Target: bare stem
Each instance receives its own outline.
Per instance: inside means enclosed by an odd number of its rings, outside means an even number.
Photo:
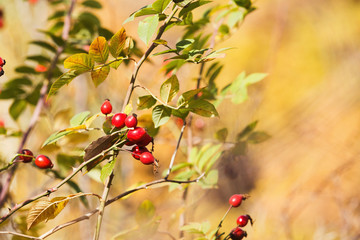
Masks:
[[[217,230],[215,234],[216,239],[219,239],[217,238],[218,234],[219,231],[222,226],[222,224],[229,212],[232,208],[232,205],[230,205],[230,206],[219,223],[218,228],[217,226]]]

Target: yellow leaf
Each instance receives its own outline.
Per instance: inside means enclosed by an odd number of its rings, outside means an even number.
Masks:
[[[105,38],[100,36],[101,37],[98,37],[91,43],[89,51],[89,55],[98,63],[105,63],[108,58],[109,54],[109,48],[107,42]]]
[[[132,102],[131,102],[128,104],[127,105],[124,110],[124,113],[128,115],[132,112],[133,108],[132,106]]]

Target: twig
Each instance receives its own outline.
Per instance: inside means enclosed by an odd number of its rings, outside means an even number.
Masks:
[[[6,231],[0,231],[0,234],[8,234],[21,237],[30,239],[41,240],[42,238],[32,236],[18,233],[14,232]]]
[[[183,126],[182,126],[180,134],[178,139],[177,144],[172,156],[168,169],[167,173],[164,179],[167,179],[169,176],[171,172],[174,162],[178,149],[179,149],[181,140],[186,126],[186,121],[184,120],[183,122]]]
[[[227,215],[232,208],[232,205],[230,205],[230,206],[219,223],[217,229],[216,233],[215,234],[216,239],[218,239],[218,233],[220,229],[222,226],[222,224]]]
[[[44,105],[46,93],[47,93],[49,83],[53,77],[53,73],[56,67],[56,65],[60,56],[64,50],[65,44],[69,37],[70,28],[71,24],[71,17],[76,1],[77,0],[72,0],[68,11],[66,16],[64,20],[64,25],[62,33],[62,38],[64,42],[64,46],[59,46],[48,70],[47,78],[44,82],[42,87],[40,90],[40,96],[39,98],[27,129],[23,135],[21,142],[18,149],[18,154],[22,150],[25,145],[27,140],[28,140],[29,136],[38,120]],[[14,165],[10,170],[5,178],[4,182],[3,182],[1,191],[0,196],[0,209],[4,205],[11,183],[13,177],[17,168],[17,165]]]

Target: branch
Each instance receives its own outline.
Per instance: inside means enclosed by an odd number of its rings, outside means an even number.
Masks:
[[[64,25],[62,33],[62,37],[64,42],[64,46],[59,46],[48,70],[47,78],[44,82],[42,87],[40,90],[40,96],[37,103],[28,127],[23,136],[20,144],[18,150],[18,154],[22,150],[26,143],[34,127],[38,120],[43,108],[48,87],[49,83],[53,77],[53,73],[56,67],[56,65],[60,56],[64,50],[65,44],[69,37],[70,27],[71,21],[71,17],[76,1],[77,0],[72,0],[68,11],[66,16],[64,20]],[[3,207],[7,197],[11,183],[13,177],[17,168],[17,164],[11,168],[2,185],[2,189],[0,195],[0,208]]]
[[[18,233],[14,232],[6,231],[0,231],[0,235],[3,234],[8,234],[21,237],[30,239],[41,240],[41,238],[28,235]]]
[[[182,181],[167,179],[161,179],[153,181],[133,189],[127,191],[113,198],[106,201],[105,203],[105,207],[124,197],[125,197],[130,194],[143,189],[146,189],[151,186],[163,183],[171,182],[172,183],[184,184],[198,182],[205,175],[204,173],[194,180]],[[59,225],[40,236],[38,239],[42,240],[53,234],[58,231],[64,228],[90,218],[92,216],[100,211],[98,207],[97,209],[94,210],[85,214],[84,215],[70,221],[63,224]]]

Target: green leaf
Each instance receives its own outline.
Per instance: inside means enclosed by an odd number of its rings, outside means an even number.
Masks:
[[[45,146],[56,142],[63,137],[69,134],[73,133],[73,131],[61,131],[63,132],[58,132],[54,133],[46,139],[47,140],[43,143],[42,148]]]
[[[82,73],[80,72],[79,74],[78,72],[74,70],[71,70],[63,74],[56,80],[55,81],[52,85],[49,91],[48,98],[56,93],[60,88],[66,84],[68,84],[76,77]]]
[[[152,119],[154,123],[155,128],[157,128],[162,125],[166,123],[169,119],[171,115],[171,109],[163,105],[158,105],[156,106],[155,106],[152,112]]]
[[[89,71],[91,71],[94,66],[94,60],[89,54],[83,53],[78,53],[80,54],[75,54],[67,58],[64,62],[64,66],[65,68],[77,71],[77,73],[81,73]]]
[[[135,213],[135,218],[139,226],[143,225],[147,223],[153,219],[155,215],[155,207],[151,201],[149,200],[144,200],[141,204],[137,210],[136,215]]]
[[[247,140],[249,143],[256,144],[261,143],[269,139],[270,137],[271,139],[271,136],[265,132],[261,131],[256,131],[258,132],[253,132],[248,136]]]
[[[55,12],[55,13],[48,17],[48,20],[50,20],[64,17],[66,15],[66,11],[62,10],[58,11]]]
[[[73,127],[81,125],[85,122],[87,118],[90,114],[90,112],[89,111],[86,111],[79,113],[72,117],[70,121],[70,126]]]
[[[141,16],[157,14],[158,13],[157,11],[153,9],[151,5],[147,5],[133,13],[122,23],[124,24],[132,21],[136,18],[134,17],[139,17]]]
[[[258,120],[257,120],[253,122],[252,122],[245,127],[241,132],[237,134],[236,139],[236,141],[240,141],[242,138],[246,136],[254,130],[258,122]]]
[[[225,142],[228,135],[228,130],[227,128],[223,128],[219,130],[215,133],[215,138],[222,142]]]
[[[222,146],[222,144],[219,144],[212,146],[207,149],[206,151],[202,152],[202,153],[199,159],[198,158],[197,166],[200,171],[203,171],[206,165],[215,154],[219,152]]]
[[[185,120],[185,119],[188,115],[190,111],[190,109],[184,108],[180,108],[178,109],[172,109],[172,110],[171,114],[184,120]]]
[[[111,55],[115,58],[117,58],[120,54],[125,44],[126,38],[126,32],[124,28],[122,28],[117,32],[116,32],[110,40],[109,50],[110,50]]]
[[[21,77],[19,78],[15,78],[10,80],[4,84],[3,88],[7,89],[16,88],[20,88],[23,86],[21,85],[30,86],[32,85],[32,81],[29,78],[25,77]],[[1,90],[4,91],[4,89]]]
[[[195,0],[173,0],[178,6],[183,7],[187,6],[187,5],[193,1]]]
[[[21,100],[15,99],[11,106],[10,105],[9,112],[11,116],[14,120],[18,120],[17,119],[26,108],[27,102],[25,100]]]
[[[107,42],[105,38],[101,36],[99,36],[91,43],[89,51],[90,56],[95,60],[95,62],[104,64],[107,60],[109,55],[109,48]]]
[[[199,181],[199,185],[204,189],[208,189],[216,187],[216,184],[217,186],[219,176],[218,175],[218,170],[211,170],[206,176]]]
[[[165,40],[161,39],[156,39],[152,41],[155,43],[161,45],[166,45],[169,43]]]
[[[112,171],[113,171],[115,164],[115,160],[112,160],[102,167],[101,172],[100,178],[103,183],[104,183],[109,176],[110,176]]]
[[[179,106],[193,99],[198,93],[202,92],[205,88],[200,88],[196,89],[187,91],[180,95],[180,96],[177,102],[177,106]]]
[[[160,95],[163,101],[166,103],[170,102],[175,96],[178,93],[179,89],[179,83],[178,79],[176,75],[172,75],[171,77],[164,82],[161,86],[160,91]]]
[[[194,43],[195,40],[193,39],[185,39],[180,41],[176,44],[176,48],[178,52],[179,52],[185,49]]]
[[[240,7],[247,8],[245,9],[250,9],[251,7],[251,0],[233,0],[237,6],[238,5]]]
[[[138,34],[141,40],[147,45],[152,37],[155,33],[156,32],[159,21],[158,15],[154,15],[146,18],[138,23]]]
[[[110,67],[116,70],[120,65],[123,61],[122,59],[120,60],[114,61],[109,64]]]
[[[33,41],[29,43],[32,44],[33,44],[41,47],[55,53],[56,52],[56,48],[50,44],[44,41]]]
[[[156,11],[158,12],[156,13],[162,13],[168,5],[169,4],[171,0],[157,0],[152,4],[152,8]]]
[[[151,107],[157,103],[155,102],[157,102],[155,98],[154,98],[150,95],[146,95],[144,96],[140,96],[137,101],[137,109],[140,110],[147,109]]]
[[[240,73],[238,76],[232,84],[231,83],[230,89],[233,94],[233,98],[231,99],[233,103],[238,104],[244,102],[248,97],[247,85],[253,84],[260,81],[261,80],[266,77],[267,74],[259,73],[257,73],[251,74],[246,77],[245,76],[245,72]]]
[[[49,58],[42,55],[30,55],[32,56],[27,56],[27,59],[30,60],[40,63],[49,63],[52,61]]]
[[[95,70],[94,69],[91,73],[91,77],[93,82],[96,87],[102,83],[107,77],[110,71],[110,67],[111,66],[107,65]]]
[[[87,0],[83,2],[82,1],[82,5],[87,7],[97,9],[101,9],[102,7],[102,5],[97,1],[91,0]]]
[[[185,9],[184,7],[181,11],[180,10],[179,17],[181,17],[195,9],[199,7],[208,3],[212,2],[213,1],[202,0],[198,0],[200,1],[195,1],[187,5]]]
[[[208,117],[212,117],[219,116],[219,115],[214,105],[207,101],[201,99],[197,99],[189,102],[189,107],[190,111],[201,116]]]
[[[37,74],[37,73],[34,69],[34,68],[26,66],[18,66],[20,67],[16,67],[15,70],[16,72],[20,73],[24,73]]]

